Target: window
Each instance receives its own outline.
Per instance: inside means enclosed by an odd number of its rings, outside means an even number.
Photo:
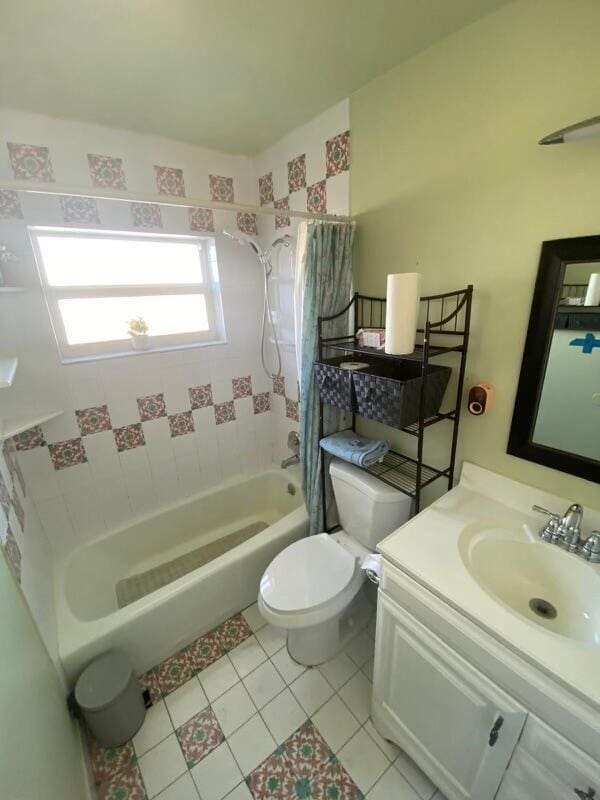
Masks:
[[[140,316],[149,324],[150,350],[188,346],[225,340],[214,238],[208,237],[177,236],[94,231],[37,227],[30,230],[45,294],[61,356],[67,360],[131,353],[126,321]]]

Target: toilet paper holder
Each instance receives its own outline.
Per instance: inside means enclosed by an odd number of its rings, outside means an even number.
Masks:
[[[366,569],[365,572],[367,579],[376,585],[379,586],[380,582],[380,578],[379,577],[375,571],[371,569]]]

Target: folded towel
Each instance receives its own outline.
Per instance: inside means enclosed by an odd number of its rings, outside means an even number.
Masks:
[[[321,447],[331,454],[344,460],[359,466],[370,466],[382,458],[390,449],[389,443],[383,440],[371,440],[357,435],[354,431],[346,430],[323,438],[320,442]]]

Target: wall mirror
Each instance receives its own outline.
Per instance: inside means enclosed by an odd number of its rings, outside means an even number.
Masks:
[[[507,452],[513,455],[600,483],[600,235],[543,242],[525,346]]]

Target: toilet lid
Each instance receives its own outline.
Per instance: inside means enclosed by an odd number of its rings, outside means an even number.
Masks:
[[[321,605],[339,594],[348,584],[354,573],[355,560],[349,552],[337,543],[326,533],[304,538],[285,548],[271,563],[263,575],[260,587],[262,599],[274,610],[285,611],[299,611]]]

